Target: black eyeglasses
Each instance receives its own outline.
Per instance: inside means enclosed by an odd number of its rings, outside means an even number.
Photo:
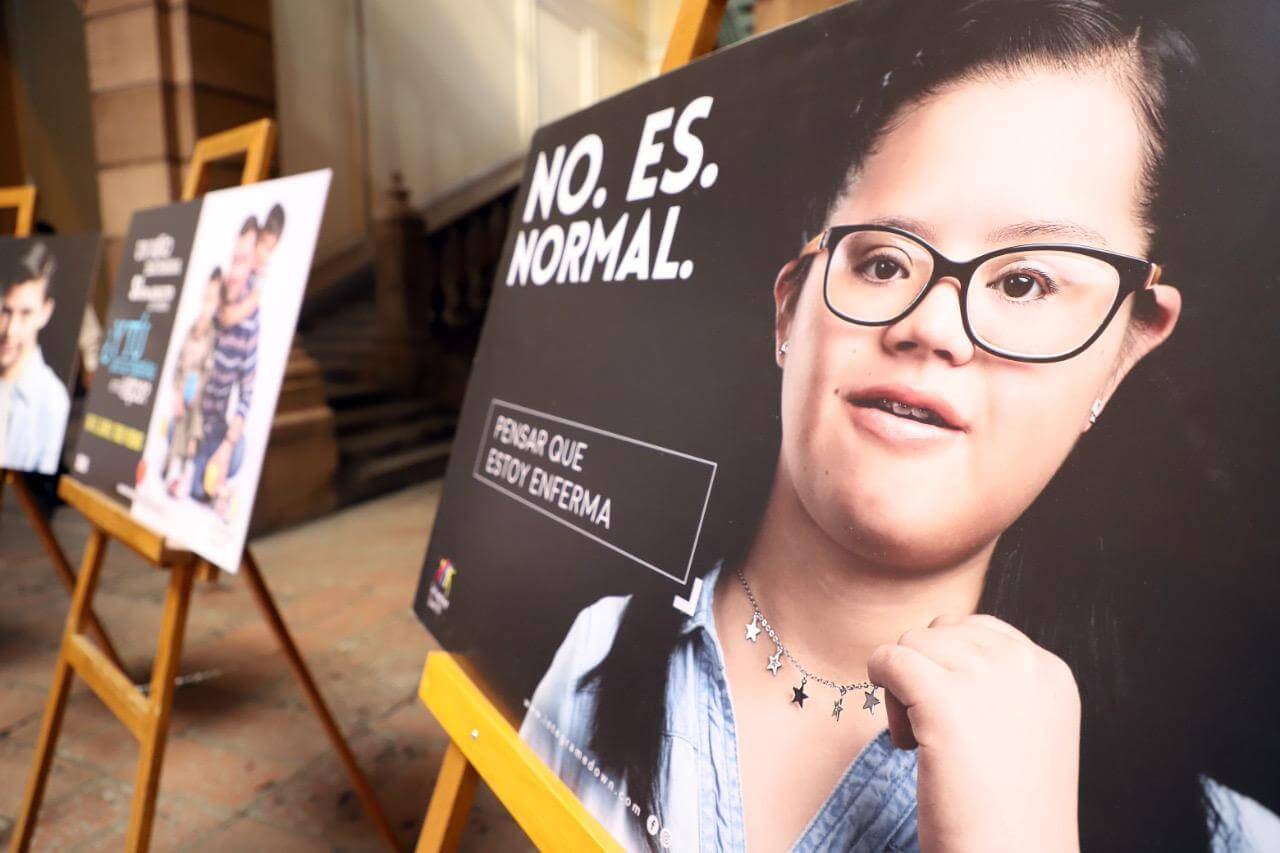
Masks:
[[[847,322],[868,326],[893,325],[912,311],[941,279],[950,278],[960,283],[961,316],[966,334],[977,347],[996,356],[1023,362],[1057,362],[1076,356],[1097,340],[1129,294],[1155,286],[1160,281],[1161,267],[1154,262],[1085,246],[1066,244],[1027,244],[996,250],[964,262],[951,261],[917,235],[890,226],[848,225],[831,227],[804,246],[800,258],[827,251],[823,293],[827,308]]]

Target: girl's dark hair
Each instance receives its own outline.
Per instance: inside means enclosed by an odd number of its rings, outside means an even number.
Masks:
[[[1149,687],[1123,663],[1144,653],[1117,614],[1139,607],[1116,579],[1130,574],[1145,557],[1140,540],[1124,531],[1098,507],[1117,507],[1081,484],[1096,476],[1122,490],[1123,479],[1099,461],[1115,449],[1091,450],[1092,432],[1033,506],[1000,538],[978,609],[1012,623],[1069,664],[1080,687],[1083,704],[1080,815],[1081,842],[1084,850],[1207,849],[1217,816],[1204,796],[1188,751],[1168,748],[1166,720],[1145,716],[1155,703],[1138,695]],[[827,195],[812,198],[810,233],[816,233],[857,178],[858,169],[903,111],[958,82],[1046,67],[1074,71],[1105,70],[1126,86],[1146,136],[1138,206],[1149,233],[1154,234],[1164,184],[1171,99],[1195,68],[1195,54],[1186,38],[1171,27],[1117,2],[1091,0],[862,0],[855,11],[863,48],[874,46],[874,61],[852,61],[848,114],[838,118],[849,145],[825,184]],[[579,685],[598,694],[590,746],[601,765],[626,782],[632,796],[661,815],[666,680],[670,658],[680,640],[681,615],[672,608],[668,591],[636,594],[625,608],[610,654]]]

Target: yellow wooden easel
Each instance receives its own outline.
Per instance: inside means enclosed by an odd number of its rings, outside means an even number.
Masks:
[[[70,593],[75,591],[76,577],[48,521],[39,508],[27,484],[23,473],[0,468],[0,496],[6,483],[11,487],[49,557],[59,578]],[[34,185],[0,188],[0,209],[15,208],[16,212],[14,236],[27,238],[32,230],[37,191]],[[124,668],[112,643],[91,609],[90,609],[85,615],[86,624],[104,654],[119,668]]]
[[[417,847],[419,853],[456,850],[470,811],[477,782],[481,777],[539,849],[590,850],[618,850],[622,849],[557,776],[543,763],[449,653],[429,652],[419,688],[420,697],[451,739],[437,778]],[[682,0],[661,69],[667,72],[713,50],[726,0]]]
[[[148,849],[175,683],[193,582],[198,568],[209,565],[187,549],[177,547],[132,517],[126,509],[102,493],[66,476],[59,483],[59,495],[90,522],[91,531],[77,582],[38,739],[34,765],[10,847],[16,853],[30,848],[73,676],[78,674],[139,742],[140,752],[126,845],[131,852]],[[150,688],[145,696],[112,660],[86,639],[83,630],[88,621],[106,546],[111,538],[120,541],[154,566],[170,573]],[[395,834],[331,714],[293,640],[248,548],[244,550],[240,569],[259,608],[278,641],[378,832],[392,850],[399,849]],[[264,119],[199,140],[183,192],[184,200],[193,199],[205,189],[209,162],[244,153],[243,185],[266,178],[276,137],[274,122]]]

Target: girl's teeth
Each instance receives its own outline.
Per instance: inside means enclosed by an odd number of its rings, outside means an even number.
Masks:
[[[910,406],[906,404],[896,401],[884,400],[888,410],[894,414],[903,417],[908,417],[923,422],[930,422],[930,412],[924,409]]]

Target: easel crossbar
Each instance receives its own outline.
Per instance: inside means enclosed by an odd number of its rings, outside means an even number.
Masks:
[[[59,480],[58,493],[60,497],[110,538],[121,542],[158,568],[168,567],[180,562],[192,562],[195,558],[189,551],[171,546],[165,538],[132,517],[127,509],[101,492],[70,477],[64,476]]]
[[[153,705],[132,683],[126,675],[117,668],[82,634],[69,634],[63,639],[67,661],[99,698],[139,741],[144,740],[153,722]]]

